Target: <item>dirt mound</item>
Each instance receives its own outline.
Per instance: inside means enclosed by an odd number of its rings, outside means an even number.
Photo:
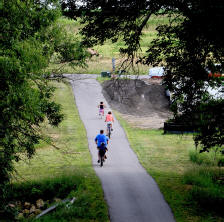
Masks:
[[[165,95],[165,91],[164,87],[159,82],[153,83],[147,82],[140,80],[122,79],[117,80],[113,80],[107,81],[103,83],[103,93],[107,100],[110,104],[112,108],[122,113],[124,118],[134,125],[144,128],[159,128],[163,127],[163,122],[168,119],[171,114],[169,110],[169,100]]]

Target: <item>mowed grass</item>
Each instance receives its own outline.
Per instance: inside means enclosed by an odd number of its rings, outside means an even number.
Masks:
[[[198,165],[190,161],[189,154],[190,151],[194,150],[194,145],[192,135],[182,135],[168,134],[164,135],[162,130],[147,130],[135,128],[132,127],[115,111],[116,116],[125,130],[127,137],[132,148],[137,155],[140,162],[147,171],[156,181],[160,189],[173,212],[177,222],[219,222],[224,221],[220,213],[215,211],[217,206],[222,210],[224,187],[211,180],[218,175],[222,179],[224,175],[224,170],[216,167],[207,169],[207,166]],[[210,184],[203,184],[203,181],[210,181]],[[198,184],[200,180],[201,182],[200,186],[194,186]],[[208,178],[207,175],[213,175]],[[203,202],[204,205],[199,205]],[[209,201],[211,198],[211,204]]]
[[[87,68],[77,67],[73,68],[63,63],[63,68],[60,70],[64,73],[76,73],[83,74],[81,73],[95,74],[99,74],[103,71],[112,71],[112,58],[116,58],[116,69],[118,69],[124,59],[120,53],[120,48],[126,48],[125,42],[120,38],[117,43],[112,43],[109,39],[102,45],[97,45],[92,47],[99,52],[99,56],[94,56],[87,60]],[[152,15],[146,26],[143,30],[140,43],[141,47],[141,51],[138,52],[142,55],[144,55],[150,43],[157,35],[156,26],[161,25],[168,24],[170,18],[166,15]],[[62,17],[58,20],[58,24],[64,26],[68,32],[77,34],[81,41],[81,36],[79,35],[79,31],[81,27],[79,20],[75,21],[64,17]],[[148,74],[149,66],[138,64],[139,74]],[[54,63],[50,65],[50,69],[57,69],[61,66]],[[133,71],[130,71],[131,75]],[[137,69],[137,64],[136,67]]]
[[[43,217],[40,221],[108,221],[108,210],[104,198],[101,184],[92,167],[91,158],[86,137],[86,132],[82,123],[79,117],[78,111],[75,105],[72,90],[69,84],[59,83],[54,83],[57,89],[55,93],[55,100],[62,105],[63,111],[65,118],[58,128],[53,128],[47,125],[44,132],[52,138],[55,148],[44,142],[37,146],[36,155],[30,160],[22,161],[15,164],[17,173],[14,178],[13,183],[13,190],[10,197],[22,201],[28,201],[35,202],[39,197],[45,200],[51,200],[56,197],[63,199],[67,197],[76,197],[76,201],[69,209],[63,206],[58,208],[55,212]]]

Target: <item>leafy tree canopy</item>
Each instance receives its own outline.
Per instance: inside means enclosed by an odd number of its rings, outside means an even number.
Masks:
[[[208,87],[219,87],[222,82],[220,78],[208,78],[208,69],[214,73],[224,71],[224,43],[221,31],[224,19],[224,2],[220,0],[144,0],[140,1],[128,0],[121,1],[117,0],[101,0],[103,1],[89,0],[78,1],[72,0],[62,1],[64,14],[73,18],[80,16],[84,25],[81,32],[84,38],[83,42],[87,45],[103,44],[108,38],[115,42],[120,38],[125,42],[125,47],[120,49],[122,53],[126,54],[127,58],[141,63],[155,66],[159,65],[165,67],[166,74],[164,82],[173,93],[173,108],[175,119],[180,119],[181,115],[182,121],[200,124],[199,132],[195,137],[195,143],[203,146],[203,151],[207,151],[212,147],[216,145],[223,148],[224,142],[224,99],[215,100],[210,96],[207,90]],[[146,55],[138,54],[141,49],[140,41],[143,35],[143,29],[148,25],[148,21],[153,14],[168,16],[170,22],[166,25],[158,25],[157,30],[157,38],[148,43],[148,49]],[[217,67],[215,64],[221,64]]]
[[[53,56],[57,58],[58,63],[70,62],[74,65],[81,65],[85,62],[86,51],[81,45],[79,41],[64,31],[62,27],[59,26],[55,23],[61,14],[58,2],[55,0],[37,1],[39,0],[5,0],[0,3],[1,14],[0,23],[1,34],[0,35],[0,68],[1,72],[0,77],[0,167],[0,200],[3,201],[6,194],[6,185],[10,180],[10,175],[13,171],[13,161],[20,161],[21,153],[25,153],[29,158],[33,156],[35,152],[35,145],[42,139],[46,138],[41,132],[41,124],[46,121],[53,126],[57,126],[62,121],[63,117],[60,105],[55,103],[52,99],[54,88],[49,82],[52,78],[52,73],[46,70]],[[1,207],[4,206],[0,203]]]

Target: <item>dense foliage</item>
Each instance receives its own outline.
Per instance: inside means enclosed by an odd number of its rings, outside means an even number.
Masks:
[[[55,103],[52,99],[54,89],[49,82],[52,78],[52,73],[45,71],[54,55],[58,62],[72,62],[75,66],[83,63],[86,55],[85,51],[77,40],[66,34],[62,28],[55,24],[55,21],[61,16],[57,1],[15,0],[6,0],[0,2],[1,14],[0,27],[2,31],[0,35],[0,68],[1,72],[0,81],[0,164],[0,200],[3,201],[6,194],[6,186],[10,180],[10,175],[14,171],[13,162],[18,161],[24,157],[24,153],[29,159],[35,154],[35,144],[38,144],[41,139],[46,139],[41,130],[41,124],[46,121],[53,126],[57,126],[63,118],[61,111],[60,105]]]
[[[208,92],[208,87],[212,88],[221,86],[221,80],[218,78],[209,78],[207,69],[212,71],[212,73],[221,72],[224,67],[224,46],[223,37],[221,33],[222,22],[224,18],[224,2],[221,0],[210,1],[212,0],[174,0],[162,1],[164,0],[140,1],[128,0],[122,1],[112,0],[108,1],[84,0],[79,4],[75,0],[63,1],[64,14],[71,17],[81,16],[84,25],[82,32],[84,39],[84,43],[88,45],[103,44],[108,38],[115,42],[120,38],[125,42],[125,47],[119,50],[125,54],[128,59],[150,65],[157,66],[157,65],[164,66],[166,74],[164,82],[173,93],[173,109],[175,119],[180,119],[183,115],[182,121],[189,122],[196,122],[199,126],[198,133],[195,137],[195,143],[203,146],[202,150],[207,151],[215,145],[223,148],[224,142],[224,98],[217,100],[211,97]],[[149,43],[148,49],[146,55],[138,54],[141,50],[140,40],[144,33],[144,28],[150,18],[153,14],[157,15],[169,17],[169,24],[165,25],[158,25],[157,30],[158,34],[156,39]],[[215,64],[221,64],[217,67]]]

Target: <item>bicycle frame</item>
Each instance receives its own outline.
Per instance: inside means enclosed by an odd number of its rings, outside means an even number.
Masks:
[[[99,115],[102,119],[102,117],[104,114],[104,110],[100,109],[99,110]]]
[[[107,124],[107,134],[110,139],[111,134],[111,130],[112,124]]]

